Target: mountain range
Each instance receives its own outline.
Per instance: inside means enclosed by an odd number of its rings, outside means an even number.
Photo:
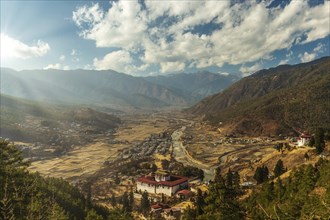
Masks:
[[[226,127],[228,132],[245,135],[272,135],[290,132],[297,133],[305,131],[311,131],[318,127],[329,129],[330,119],[330,57],[325,57],[311,62],[294,65],[283,65],[273,68],[262,70],[240,80],[232,85],[224,91],[204,99],[186,111],[191,113],[204,116],[204,119],[217,126],[221,126]]]
[[[221,91],[239,79],[237,76],[227,76],[211,73],[180,74],[176,75],[145,77],[136,77],[109,70],[105,71],[85,70],[30,70],[16,71],[12,69],[1,68],[1,93],[12,96],[30,100],[61,104],[72,104],[108,107],[115,109],[150,109],[175,106],[180,108],[188,106],[207,96]]]

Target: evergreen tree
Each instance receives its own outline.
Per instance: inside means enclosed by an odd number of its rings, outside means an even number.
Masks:
[[[279,159],[276,164],[275,168],[274,169],[274,176],[277,177],[284,173],[286,171],[284,167],[283,162],[281,159]]]
[[[325,147],[324,134],[324,130],[322,128],[318,128],[315,134],[315,145],[317,153],[320,154],[322,153]]]
[[[149,199],[148,192],[147,193],[146,191],[142,193],[141,203],[140,205],[141,211],[145,214],[149,211],[150,207],[150,203]]]
[[[92,209],[87,213],[86,220],[103,220],[102,216],[98,215],[95,211],[95,210]]]
[[[129,195],[129,199],[131,210],[132,212],[134,205],[134,194],[132,190],[131,191]]]
[[[268,180],[269,172],[269,171],[267,166],[263,166],[261,167],[257,167],[257,168],[253,177],[257,182],[257,184],[260,184]]]
[[[202,181],[203,181],[205,176],[204,175],[204,171],[201,169],[199,169],[198,172],[198,178]]]
[[[203,208],[205,204],[205,203],[202,192],[199,188],[197,191],[196,203],[196,207],[197,215],[202,215],[204,213]]]
[[[128,213],[132,211],[130,203],[128,194],[126,193],[128,192],[124,192],[123,196],[122,197],[122,205],[123,205],[122,209],[124,213]]]
[[[115,197],[114,194],[112,194],[111,199],[111,204],[114,208],[116,206],[117,202]]]

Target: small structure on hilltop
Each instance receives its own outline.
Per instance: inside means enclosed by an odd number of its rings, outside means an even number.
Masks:
[[[309,144],[310,141],[312,137],[310,134],[306,133],[302,133],[298,139],[297,140],[298,147],[302,147]]]
[[[142,192],[146,191],[149,193],[158,194],[162,194],[162,193],[169,196],[173,196],[178,190],[185,189],[188,187],[188,178],[184,177],[171,175],[165,171],[158,171],[154,174],[153,174],[138,178],[136,182],[137,184],[137,190]]]

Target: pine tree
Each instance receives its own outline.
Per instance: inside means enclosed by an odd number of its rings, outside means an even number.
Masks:
[[[129,199],[131,210],[132,212],[134,205],[134,194],[132,190],[131,190],[129,195]]]
[[[150,207],[150,203],[149,199],[148,192],[147,193],[146,191],[142,193],[141,203],[140,205],[141,211],[145,214],[149,211]]]
[[[205,204],[205,203],[202,192],[199,188],[197,191],[196,203],[196,207],[197,215],[202,215],[204,213],[203,208]]]
[[[281,159],[279,159],[276,164],[275,168],[274,169],[274,176],[277,177],[284,173],[286,171],[284,167],[283,162]]]
[[[111,203],[112,207],[115,207],[117,203],[116,199],[114,195],[115,194],[112,194],[111,199]]]
[[[324,130],[322,128],[318,128],[315,134],[315,145],[317,153],[320,154],[322,153],[325,147],[324,134]]]
[[[129,199],[127,192],[125,192],[122,197],[122,205],[123,205],[122,209],[124,213],[128,213],[132,211]]]

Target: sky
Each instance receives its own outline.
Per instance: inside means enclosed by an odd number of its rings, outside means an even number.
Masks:
[[[1,36],[0,40],[1,66],[17,70],[30,69],[87,69],[104,70],[109,69],[137,76],[162,75],[180,73],[184,72],[188,73],[208,71],[221,74],[239,74],[245,76],[262,69],[273,67],[283,64],[293,64],[310,61],[330,54],[330,1],[313,0],[277,1],[266,0],[248,1],[239,0],[191,1],[155,1],[136,0],[114,1],[11,1],[1,0]]]

